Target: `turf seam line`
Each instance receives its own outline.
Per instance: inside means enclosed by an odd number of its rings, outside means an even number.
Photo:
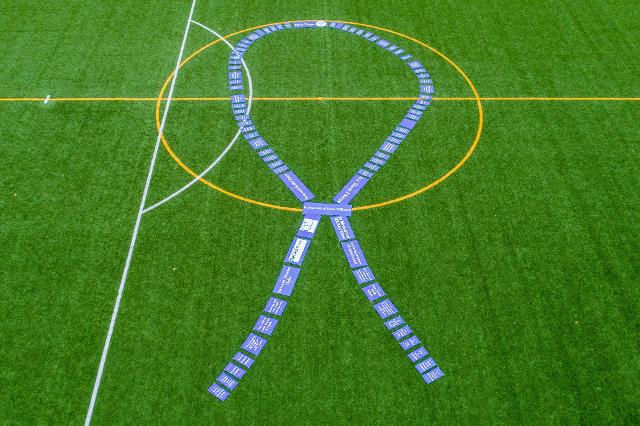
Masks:
[[[193,0],[184,32],[174,75],[168,95],[163,114],[162,122],[159,130],[149,167],[131,239],[113,310],[101,356],[87,413],[84,422],[85,426],[89,426],[91,422],[102,377],[110,344],[119,310],[120,305],[129,269],[133,255],[139,229],[144,209],[159,148],[161,141],[162,132],[165,126],[171,100],[185,48],[191,21],[197,0]]]

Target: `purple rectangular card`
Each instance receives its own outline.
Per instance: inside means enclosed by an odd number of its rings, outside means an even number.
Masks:
[[[253,359],[244,354],[240,352],[238,352],[233,356],[233,360],[237,361],[239,363],[247,368],[250,368],[254,361]]]
[[[269,336],[272,334],[274,329],[277,324],[278,320],[262,315],[261,314],[254,326],[253,329],[254,330]]]
[[[381,150],[391,154],[397,149],[398,145],[389,142],[385,142],[381,145],[380,150]]]
[[[419,373],[423,373],[428,370],[432,368],[437,366],[436,362],[432,359],[434,358],[429,357],[423,361],[415,365],[415,366]]]
[[[417,123],[416,121],[406,118],[400,122],[400,125],[408,129],[413,129]]]
[[[317,227],[321,220],[321,216],[309,215],[305,215],[302,222],[298,230],[297,235],[298,236],[309,238],[313,238],[315,234]]]
[[[342,216],[335,216],[330,218],[334,229],[339,241],[344,241],[349,240],[355,238],[355,236],[347,218]]]
[[[276,160],[276,161],[269,163],[268,162],[268,167],[273,170],[280,167],[285,164],[280,160]]]
[[[284,265],[274,287],[273,292],[280,295],[290,296],[301,269],[292,266]]]
[[[415,350],[407,355],[409,359],[413,362],[416,362],[421,359],[428,355],[428,351],[422,346],[421,347]]]
[[[289,171],[279,176],[282,181],[284,182],[287,187],[296,197],[299,201],[304,202],[308,201],[315,197],[311,192],[293,172]]]
[[[406,325],[392,333],[393,337],[397,340],[398,340],[407,336],[412,333],[412,332],[411,328],[407,325]]]
[[[258,149],[265,147],[267,144],[264,140],[263,138],[259,137],[255,139],[249,141],[249,143],[252,147],[253,148],[257,150]]]
[[[399,316],[385,322],[385,325],[388,330],[390,330],[399,326],[405,323],[404,319],[400,316]]]
[[[441,369],[437,367],[422,376],[423,377],[426,383],[430,384],[444,375],[444,373],[440,370]]]
[[[297,265],[301,265],[304,259],[306,253],[310,244],[310,240],[305,239],[296,237],[293,241],[286,256],[285,262],[291,263]]]
[[[247,338],[241,346],[241,348],[257,357],[261,351],[267,343],[267,340],[252,333],[251,332]]]
[[[371,172],[365,169],[361,169],[356,172],[360,175],[365,177],[369,179],[373,177],[374,174]]]
[[[356,174],[350,180],[340,191],[333,199],[334,202],[339,203],[347,203],[353,199],[369,180],[369,179],[363,176]]]
[[[282,166],[277,168],[272,171],[277,175],[281,175],[280,174],[285,172],[290,169],[285,165]]]
[[[389,160],[390,156],[389,155],[385,153],[380,151],[377,151],[373,154],[377,157],[381,158],[385,160]]]
[[[209,387],[208,391],[218,399],[222,401],[226,400],[230,393],[215,383]]]
[[[424,66],[418,61],[411,61],[413,62],[408,62],[407,65],[412,69],[418,69]]]
[[[268,148],[258,152],[258,154],[262,157],[273,153],[273,150],[270,148]]]
[[[303,208],[303,215],[312,214],[317,215],[340,216],[351,216],[352,212],[352,206],[347,204],[338,204],[316,203],[304,203]]]
[[[413,336],[401,342],[400,343],[401,348],[402,346],[402,349],[407,350],[419,344],[421,342],[420,341],[417,336]]]
[[[386,300],[374,305],[374,308],[382,319],[385,319],[394,314],[398,312],[396,308],[389,299]]]
[[[362,290],[370,302],[378,299],[386,295],[384,291],[378,283],[373,283],[373,284],[363,287]]]
[[[231,390],[232,390],[236,387],[238,382],[226,374],[225,373],[221,373],[216,380],[227,388]]]
[[[232,95],[231,98],[231,102],[234,103],[238,103],[245,102],[245,98],[246,99],[244,94],[239,94],[235,95]]]
[[[230,363],[226,364],[228,365],[223,369],[227,372],[231,374],[237,378],[240,379],[243,377],[246,372],[245,370],[241,368],[230,362]]]
[[[387,161],[383,159],[376,156],[375,156],[370,159],[371,164],[372,163],[374,163],[377,164],[379,166],[383,166],[386,162]]]
[[[375,164],[371,162],[366,162],[364,166],[372,171],[376,172],[377,171],[380,169],[380,166]]]
[[[373,281],[375,278],[370,268],[369,267],[366,267],[352,271],[358,283],[361,284],[368,282]]]
[[[346,257],[351,268],[356,268],[367,265],[367,263],[363,253],[357,240],[351,240],[353,241],[345,242],[341,243],[343,251]]]
[[[271,296],[265,307],[264,312],[270,313],[279,316],[281,316],[283,312],[286,307],[287,303],[285,300],[278,299]]]

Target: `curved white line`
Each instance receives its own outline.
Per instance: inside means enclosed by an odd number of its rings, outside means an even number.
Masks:
[[[241,134],[241,130],[239,129],[231,141],[222,152],[210,165],[183,187],[156,203],[143,210],[144,214],[156,208],[172,199],[180,194],[196,183],[216,166],[224,157],[233,146]],[[253,96],[253,87],[251,75],[243,58],[241,60],[242,65],[246,73],[249,87],[249,94],[248,99],[247,114],[250,113]],[[212,33],[226,44],[229,48],[233,50],[234,46],[220,34],[212,29],[196,21],[191,20],[192,23]]]

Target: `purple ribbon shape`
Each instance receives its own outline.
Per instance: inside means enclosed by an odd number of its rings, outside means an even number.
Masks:
[[[398,47],[374,34],[354,26],[328,21],[296,21],[298,22],[271,25],[254,31],[240,41],[233,50],[229,58],[228,74],[231,93],[232,110],[238,125],[248,143],[271,170],[303,205],[302,223],[296,231],[270,298],[247,338],[216,380],[209,388],[209,392],[221,401],[226,400],[266,345],[274,331],[293,291],[306,255],[323,216],[330,216],[335,233],[356,281],[375,312],[384,320],[384,324],[423,378],[426,383],[432,383],[444,374],[429,354],[413,331],[405,322],[367,264],[363,251],[349,222],[353,210],[348,203],[356,196],[386,163],[423,116],[424,110],[429,106],[433,87],[430,77],[421,63]],[[356,35],[391,53],[406,64],[417,76],[419,83],[419,98],[370,159],[365,163],[333,198],[335,204],[319,203],[309,203],[315,196],[260,135],[246,109],[246,97],[243,92],[243,71],[239,65],[245,52],[258,40],[277,31],[293,29],[308,29],[327,28]]]

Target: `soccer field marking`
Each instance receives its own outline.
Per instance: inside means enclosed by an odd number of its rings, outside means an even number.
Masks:
[[[161,141],[161,137],[166,121],[181,61],[183,56],[191,21],[197,0],[192,0],[192,3],[185,29],[172,81],[167,97],[167,101],[164,108],[161,125],[158,130],[158,135],[151,159],[132,235],[113,310],[107,334],[103,348],[98,369],[96,376],[89,406],[85,420],[85,426],[90,426],[101,381],[103,375],[107,357],[124,290],[129,269],[133,255],[139,229],[152,177],[155,164]]]
[[[473,94],[474,103],[477,107],[478,115],[478,123],[476,132],[470,147],[461,159],[450,169],[437,179],[417,190],[399,197],[373,204],[354,207],[354,211],[378,208],[407,200],[428,190],[443,182],[463,166],[475,150],[480,140],[484,124],[484,116],[482,102],[479,94],[472,81],[456,63],[437,49],[411,36],[392,30],[377,26],[355,22],[333,20],[333,22],[375,29],[399,36],[415,43],[432,52],[450,65],[465,80]],[[292,212],[300,212],[301,208],[273,204],[243,196],[220,187],[201,177],[200,182],[234,199],[263,207]],[[196,173],[181,160],[172,149],[166,138],[162,135],[163,146],[176,163],[192,176],[197,177]],[[266,27],[291,23],[307,22],[311,20],[298,20],[269,23],[237,31],[224,37],[226,39],[236,35],[262,29]],[[166,88],[172,76],[170,73],[161,89],[156,102],[156,128],[160,125],[159,113]],[[196,50],[187,57],[180,66],[184,66],[194,58],[209,48],[219,43],[219,39],[208,43]]]
[[[480,97],[479,100],[485,102],[534,102],[538,101],[547,102],[640,102],[640,97]],[[328,97],[316,96],[314,97],[254,97],[252,101],[276,101],[288,101],[297,102],[301,101],[338,102],[343,101],[347,102],[358,101],[414,101],[418,99],[414,97]],[[65,97],[55,98],[51,97],[49,102],[158,102],[158,97]],[[229,97],[173,97],[172,102],[227,102]],[[47,98],[0,98],[0,102],[42,102]],[[433,97],[432,101],[477,101],[476,97]],[[166,98],[161,98],[160,101],[166,101]]]
[[[158,202],[143,210],[144,214],[156,208],[172,199],[180,194],[196,183],[212,170],[226,155],[234,145],[241,134],[240,128],[238,130],[231,141],[214,161],[202,171],[199,175],[195,177],[188,183],[178,190]],[[247,75],[249,89],[249,93],[247,111],[250,112],[252,106],[253,96],[253,84],[250,72],[243,58],[241,63]],[[232,44],[216,31],[194,20],[191,20],[192,23],[197,25],[216,36],[232,50],[234,48]],[[229,97],[224,99],[228,101]]]

